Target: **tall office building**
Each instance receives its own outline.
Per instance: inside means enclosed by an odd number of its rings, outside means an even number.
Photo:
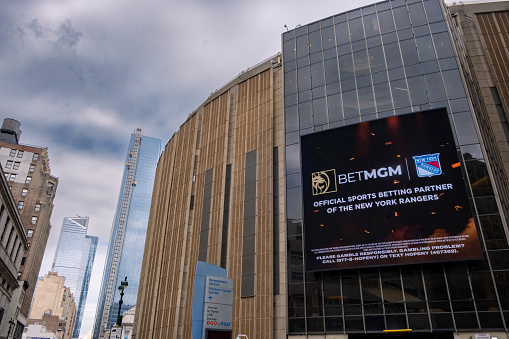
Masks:
[[[20,307],[12,311],[12,317],[16,323],[14,334],[14,338],[20,338],[27,319],[30,306],[51,227],[50,219],[53,208],[53,203],[59,179],[51,174],[48,152],[47,148],[29,145],[19,144],[20,134],[20,123],[13,119],[5,119],[0,132],[0,161],[23,223],[28,240],[29,248],[21,260],[21,266],[17,276],[21,286],[15,291],[15,298],[22,301]]]
[[[143,135],[141,129],[137,129],[131,136],[126,158],[120,193],[116,212],[112,228],[94,326],[94,338],[103,338],[105,333],[116,323],[120,296],[116,289],[127,276],[129,285],[124,291],[123,303],[120,313],[124,312],[135,306],[139,283],[151,200],[156,166],[161,152],[161,140]]]
[[[376,338],[391,330],[406,338],[506,338],[509,325],[508,204],[507,153],[507,52],[508,2],[453,6],[451,10],[440,0],[388,0],[332,16],[285,32],[282,37],[282,54],[253,67],[210,96],[172,136],[158,165],[134,327],[136,338],[191,338],[192,321],[192,288],[197,260],[225,267],[233,281],[232,339],[242,333],[252,338]]]
[[[52,272],[56,272],[61,276],[66,278],[65,283],[73,295],[77,306],[75,323],[73,333],[73,338],[78,338],[87,297],[89,284],[97,246],[98,238],[94,236],[87,236],[89,217],[65,217],[63,222],[52,266]]]

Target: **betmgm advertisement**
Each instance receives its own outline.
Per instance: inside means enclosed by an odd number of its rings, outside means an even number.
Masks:
[[[303,201],[306,271],[316,271],[349,268],[478,259],[482,259],[482,253],[448,116],[444,108],[366,122],[308,135],[301,136]]]

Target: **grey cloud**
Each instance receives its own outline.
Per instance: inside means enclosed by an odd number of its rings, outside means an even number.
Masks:
[[[27,26],[34,34],[36,37],[41,38],[44,36],[44,30],[42,26],[40,24],[38,20],[39,19],[33,19]]]
[[[54,44],[59,48],[66,48],[70,50],[75,52],[78,44],[83,35],[80,31],[73,27],[71,20],[67,19],[60,26],[57,32],[58,39]]]

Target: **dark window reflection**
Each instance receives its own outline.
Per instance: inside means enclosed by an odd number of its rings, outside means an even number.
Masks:
[[[507,240],[502,221],[499,215],[495,215],[483,216],[479,217],[483,234],[487,249],[505,249],[509,248]]]
[[[428,314],[408,314],[408,318],[409,328],[411,328],[414,330],[421,330],[430,329],[430,325],[429,321]]]
[[[378,15],[380,27],[381,32],[384,33],[390,32],[395,30],[394,21],[392,13],[392,11],[388,10],[386,11],[378,12]]]
[[[430,316],[433,330],[452,330],[453,328],[452,314],[450,313],[431,313]]]

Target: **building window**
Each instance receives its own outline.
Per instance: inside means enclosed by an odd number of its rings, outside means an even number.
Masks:
[[[10,174],[9,179],[9,181],[15,181],[16,175],[17,174]]]
[[[21,276],[21,272],[18,272],[17,276],[17,280],[20,280]]]
[[[16,154],[16,150],[12,149],[14,150],[11,150],[9,156],[14,157]]]
[[[29,229],[27,232],[27,238],[31,238],[33,236],[34,230]]]
[[[31,160],[36,161],[37,161],[39,157],[39,154],[38,153],[34,153],[33,155],[33,159]]]
[[[19,150],[17,154],[17,155],[18,158],[22,158],[24,153],[24,151],[20,150]]]
[[[36,224],[37,222],[38,217],[37,216],[33,216],[31,220],[31,224]]]
[[[23,266],[25,264],[26,258],[27,257],[22,257],[21,264],[19,265]]]
[[[17,208],[20,209],[22,209],[24,205],[24,201],[19,201],[18,204]]]
[[[29,172],[34,172],[35,170],[35,165],[33,164],[31,164],[29,170]]]
[[[42,204],[36,203],[34,209],[34,211],[40,211],[41,205]]]
[[[27,188],[23,188],[22,191],[21,196],[26,197],[28,192],[28,189]]]
[[[6,179],[7,181],[9,177],[9,173],[4,173]]]
[[[27,176],[26,179],[25,183],[28,184],[30,184],[32,179],[32,177],[31,176]]]
[[[14,162],[13,169],[17,170],[18,168],[19,170],[20,163],[21,162]]]
[[[6,169],[8,169],[12,168],[13,162],[12,160],[7,160],[7,162],[5,166]]]

